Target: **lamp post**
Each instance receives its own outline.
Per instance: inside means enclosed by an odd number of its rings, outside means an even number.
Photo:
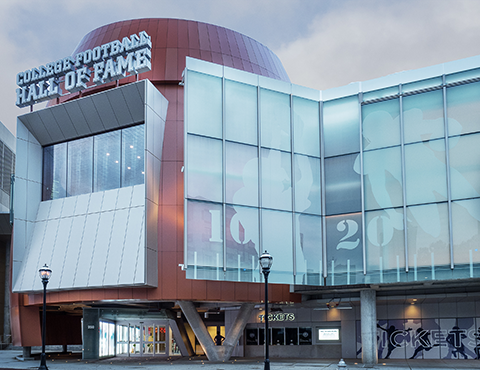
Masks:
[[[40,363],[39,370],[48,370],[46,363],[45,344],[46,322],[46,288],[52,272],[46,264],[39,271],[40,277],[42,281],[43,285],[43,307],[42,330],[42,348],[41,359]]]
[[[269,351],[269,339],[268,316],[268,277],[273,261],[273,257],[266,251],[260,256],[259,260],[265,280],[265,312],[264,316],[265,328],[265,351],[264,370],[270,370]]]

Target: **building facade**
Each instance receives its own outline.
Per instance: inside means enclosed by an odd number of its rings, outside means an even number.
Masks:
[[[278,58],[263,45],[234,31],[198,22],[169,19],[144,19],[114,23],[97,29],[86,35],[72,55],[77,74],[67,74],[58,87],[63,91],[47,108],[18,117],[12,272],[12,320],[16,345],[38,345],[40,340],[39,309],[42,297],[38,269],[46,263],[53,269],[47,301],[47,344],[82,344],[84,357],[206,354],[213,361],[235,356],[261,357],[264,349],[262,276],[257,259],[265,249],[275,258],[271,274],[271,356],[361,358],[369,365],[381,358],[477,358],[480,345],[479,263],[480,197],[478,150],[480,139],[480,58],[476,57],[322,91],[291,84]],[[117,48],[132,48],[138,37],[136,68]],[[213,344],[217,333],[226,338],[221,347]],[[62,334],[64,322],[77,329]],[[21,102],[32,98],[30,93],[18,96]],[[91,67],[93,81],[85,77]]]

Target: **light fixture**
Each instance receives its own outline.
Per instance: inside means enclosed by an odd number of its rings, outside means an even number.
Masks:
[[[262,269],[262,273],[264,274],[265,282],[265,311],[264,315],[265,329],[265,351],[264,370],[270,370],[269,351],[269,344],[268,313],[268,277],[273,261],[273,257],[266,251],[259,257],[259,262]]]
[[[46,363],[45,345],[46,329],[46,288],[52,273],[52,270],[45,264],[39,271],[40,278],[43,284],[43,298],[42,333],[42,348],[41,359],[40,363],[39,370],[48,370]]]

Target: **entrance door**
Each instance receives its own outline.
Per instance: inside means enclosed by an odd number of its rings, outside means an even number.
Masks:
[[[155,320],[157,321],[141,322],[132,323],[130,322],[117,322],[117,356],[125,355],[128,356],[166,356],[170,354],[166,352],[168,348],[167,344],[172,338],[170,339],[167,333],[170,332],[168,322],[164,320]]]

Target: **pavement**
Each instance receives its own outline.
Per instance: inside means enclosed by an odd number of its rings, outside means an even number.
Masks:
[[[98,360],[81,360],[80,354],[47,354],[47,366],[49,370],[116,370],[120,369],[131,370],[137,369],[150,370],[159,370],[163,369],[176,370],[201,370],[205,369],[220,370],[262,370],[264,366],[262,358],[253,359],[235,358],[223,363],[212,363],[201,356],[196,357],[144,358],[124,358],[120,357]],[[480,369],[480,360],[405,360],[392,359],[388,360],[380,360],[374,368],[383,370],[392,369],[398,370],[407,369],[421,370],[456,369]],[[338,370],[339,359],[279,359],[271,358],[271,370],[290,370],[296,368],[300,370],[319,370],[323,369]],[[38,355],[35,360],[20,361],[16,358],[21,356],[23,351],[13,350],[0,350],[0,370],[38,369],[39,365]],[[346,367],[341,369],[357,369],[364,368],[362,363],[356,359],[345,359]]]

